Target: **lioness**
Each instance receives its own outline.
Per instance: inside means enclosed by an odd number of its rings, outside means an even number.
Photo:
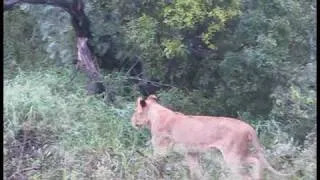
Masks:
[[[279,173],[273,168],[271,166],[264,157],[255,130],[248,124],[238,119],[223,117],[197,116],[189,116],[176,112],[164,107],[157,103],[157,99],[155,95],[151,95],[144,100],[141,96],[137,99],[135,111],[131,119],[132,125],[136,128],[145,126],[151,130],[152,138],[152,144],[154,148],[154,156],[162,156],[170,149],[175,146],[182,147],[185,153],[185,157],[188,163],[191,175],[197,177],[201,176],[201,171],[198,162],[199,153],[210,149],[211,148],[216,148],[220,150],[226,163],[233,173],[241,174],[243,178],[249,178],[248,173],[244,173],[240,171],[241,167],[246,164],[251,164],[253,168],[252,178],[256,180],[262,180],[262,168],[266,168],[274,173],[281,176],[288,176],[290,175]],[[256,148],[253,152],[251,147]]]

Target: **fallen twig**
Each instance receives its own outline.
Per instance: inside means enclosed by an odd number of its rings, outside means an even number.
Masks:
[[[18,174],[21,174],[21,170],[20,170],[23,159],[24,148],[26,143],[26,130],[27,129],[23,128],[23,142],[24,143],[20,144],[20,152],[18,162],[18,164],[15,172],[8,178],[9,180],[13,178]]]
[[[23,173],[29,171],[36,170],[40,170],[40,167],[28,167],[30,168],[26,168],[19,170],[21,171],[17,171],[14,173],[8,178],[9,180],[14,178],[16,175],[20,175],[21,177],[21,173]]]

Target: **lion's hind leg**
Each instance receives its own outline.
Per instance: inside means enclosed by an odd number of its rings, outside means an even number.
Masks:
[[[252,168],[252,176],[254,180],[262,180],[263,174],[263,168],[261,162],[259,158],[252,155],[251,155],[246,158],[246,162],[249,166],[250,164]]]
[[[236,153],[230,152],[228,153],[223,153],[223,156],[225,163],[227,166],[231,171],[232,180],[233,179],[239,179],[239,176],[242,176],[242,170],[241,172],[242,165],[241,160],[242,158]]]
[[[261,169],[258,159],[255,159],[253,156],[251,157],[247,147],[246,144],[242,144],[242,146],[233,146],[233,148],[225,149],[222,150],[223,157],[225,161],[225,164],[230,168],[232,177],[231,178],[231,179],[252,180],[253,180],[252,176],[247,167],[247,165],[254,164],[255,170],[257,172],[258,172],[255,176],[255,177],[259,177]],[[254,180],[260,180],[259,178],[255,178]]]

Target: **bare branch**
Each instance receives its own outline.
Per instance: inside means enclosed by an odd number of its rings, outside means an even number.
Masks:
[[[173,85],[161,83],[157,82],[144,79],[140,78],[134,77],[125,76],[126,79],[136,80],[146,82],[148,82],[154,85],[159,87],[160,86],[169,87],[174,88],[178,88],[174,86]]]
[[[139,60],[136,60],[134,64],[130,67],[126,74],[126,75],[130,75],[129,74],[134,67],[138,64]]]

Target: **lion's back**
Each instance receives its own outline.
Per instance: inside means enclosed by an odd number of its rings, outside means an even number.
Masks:
[[[181,114],[177,114],[174,118],[174,123],[172,123],[170,129],[173,137],[177,142],[195,144],[199,143],[204,144],[209,144],[213,141],[218,141],[219,139],[230,138],[236,138],[240,136],[246,137],[245,136],[252,131],[252,127],[244,122],[240,120],[229,118],[221,117],[199,116],[186,116]]]

